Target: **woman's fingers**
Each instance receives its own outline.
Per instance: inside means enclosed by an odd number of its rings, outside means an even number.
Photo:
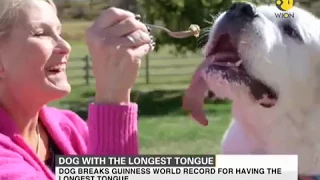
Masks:
[[[152,44],[152,40],[149,34],[140,30],[137,30],[132,33],[128,35],[118,38],[116,38],[112,36],[109,38],[105,38],[105,43],[113,46],[117,48],[135,48],[142,45],[147,44]]]
[[[108,9],[102,12],[102,13],[98,18],[93,25],[93,27],[97,27],[95,28],[100,29],[108,28],[128,18],[135,18],[135,14],[132,13],[128,11],[121,9],[112,7]]]
[[[139,21],[140,18],[133,14],[127,11],[115,8],[110,8],[101,14],[99,18],[94,23],[86,32],[86,40],[91,57],[93,66],[93,71],[96,81],[96,97],[105,97],[109,94],[113,94],[113,97],[121,97],[122,101],[128,101],[129,97],[127,97],[128,93],[135,83],[140,66],[142,57],[152,50],[155,45],[145,25]],[[119,98],[112,100],[108,99],[108,101],[114,102],[118,102]],[[127,92],[124,94],[121,92]]]
[[[134,17],[129,17],[131,18],[127,18],[109,28],[105,33],[105,35],[110,35],[119,37],[124,36],[138,30],[140,30],[144,32],[148,32],[146,25],[141,22]]]
[[[146,44],[142,45],[133,49],[132,52],[132,56],[136,58],[136,59],[140,59],[151,51],[153,50],[154,46],[151,44]]]

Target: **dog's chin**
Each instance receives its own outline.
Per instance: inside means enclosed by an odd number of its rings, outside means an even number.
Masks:
[[[249,71],[244,67],[243,61],[244,61],[238,53],[238,49],[231,42],[230,34],[223,34],[213,40],[214,44],[208,53],[205,61],[209,62],[207,66],[202,70],[201,74],[205,81],[209,89],[215,93],[218,98],[227,98],[231,100],[239,99],[240,95],[249,95],[248,97],[255,101],[260,105],[266,108],[273,107],[277,101],[278,96],[269,86],[263,83],[249,73]]]

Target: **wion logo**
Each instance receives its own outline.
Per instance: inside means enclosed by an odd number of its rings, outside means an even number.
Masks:
[[[284,11],[284,12],[276,13],[275,14],[276,17],[279,18],[294,18],[294,13],[290,13],[285,11],[287,11],[291,9],[294,5],[294,0],[276,0],[276,6],[279,10]]]

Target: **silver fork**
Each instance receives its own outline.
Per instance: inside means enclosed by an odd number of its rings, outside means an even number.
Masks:
[[[156,29],[165,31],[170,37],[182,39],[183,38],[187,38],[193,36],[198,37],[200,33],[200,27],[198,25],[194,24],[192,24],[190,25],[188,30],[182,31],[174,32],[164,27],[156,25],[150,24],[146,24],[146,26],[153,30],[155,30]]]
[[[146,26],[152,30],[158,29],[161,30],[165,31],[168,35],[174,38],[187,38],[193,36],[198,37],[200,34],[200,27],[198,25],[194,24],[192,24],[190,25],[188,30],[182,31],[174,32],[164,27],[158,25],[148,24],[145,23]],[[138,20],[141,20],[141,15],[139,14],[135,14],[135,18]]]

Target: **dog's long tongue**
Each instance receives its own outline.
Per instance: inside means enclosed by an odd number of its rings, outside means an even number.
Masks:
[[[205,115],[203,108],[204,101],[205,95],[206,90],[208,89],[205,81],[202,77],[200,73],[199,67],[198,69],[193,76],[192,80],[188,88],[185,93],[183,100],[183,108],[191,113],[192,118],[201,124],[205,126],[209,125],[208,124],[208,121]]]

